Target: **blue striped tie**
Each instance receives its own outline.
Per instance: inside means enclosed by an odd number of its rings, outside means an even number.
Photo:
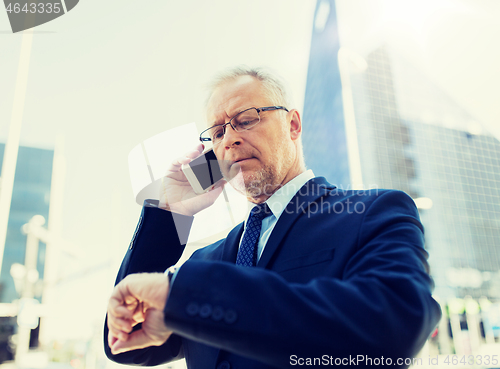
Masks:
[[[270,210],[266,203],[256,205],[251,211],[246,226],[245,232],[237,255],[236,264],[244,266],[255,266],[257,261],[257,244],[259,239],[262,226],[262,220],[266,217],[271,214]]]

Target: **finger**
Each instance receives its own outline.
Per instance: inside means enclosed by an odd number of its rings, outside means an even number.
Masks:
[[[115,339],[123,341],[127,341],[129,337],[129,333],[113,328],[115,327],[110,327],[112,328],[109,328],[108,337],[108,343],[113,340],[111,340],[110,337],[114,337]]]
[[[118,318],[131,319],[133,316],[133,309],[132,311],[122,304],[120,304],[115,301],[110,300],[109,304],[108,305],[108,315],[113,318],[117,317]]]
[[[213,189],[221,188],[221,187],[223,188],[228,182],[224,179],[220,179],[222,180],[218,181],[217,186]]]
[[[189,159],[191,158],[183,157],[179,157],[172,162],[167,169],[165,176],[167,176],[173,172],[178,172],[180,171],[183,164],[186,164],[193,160]]]
[[[160,346],[163,342],[153,340],[144,333],[144,330],[140,329],[141,330],[136,331],[129,335],[127,340],[117,340],[110,346],[112,354],[114,355],[133,350],[135,350],[151,346]]]
[[[118,339],[114,336],[110,334],[108,334],[108,346],[111,348],[115,343]]]
[[[202,143],[200,143],[192,150],[198,152],[198,156],[202,153],[205,148],[204,144]]]
[[[197,158],[201,154],[197,151],[191,151],[193,152],[189,152],[182,156],[178,158],[174,161],[174,165],[179,166],[190,163],[193,159]]]
[[[178,171],[182,165],[187,164],[197,157],[202,153],[204,149],[204,145],[203,144],[199,144],[195,149],[174,160],[171,164],[167,171]]]
[[[122,306],[123,305],[123,301],[121,297],[121,295],[117,289],[115,288],[109,300],[108,305],[108,311],[114,311],[118,306]]]
[[[107,320],[107,325],[109,330],[113,332],[116,336],[118,336],[118,332],[128,333],[133,330],[132,329],[134,323],[132,320],[113,317],[108,315]]]
[[[140,302],[137,298],[137,297],[130,294],[130,291],[127,290],[127,294],[128,293],[124,298],[124,305],[128,307],[126,308],[133,310]]]
[[[113,319],[109,319],[108,322],[108,327],[128,333],[130,333],[134,324],[135,323],[129,320],[119,318],[115,318]]]
[[[198,146],[195,150],[191,151],[184,155],[187,157],[193,159],[199,156],[203,151],[203,147],[200,145],[198,145]]]
[[[138,323],[143,322],[145,318],[144,316],[144,312],[142,311],[136,311],[133,316],[133,320]]]

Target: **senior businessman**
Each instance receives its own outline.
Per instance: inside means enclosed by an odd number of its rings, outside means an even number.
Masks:
[[[179,268],[168,268],[178,261],[195,214],[214,203],[222,187],[196,197],[180,168],[200,154],[203,146],[174,162],[163,180],[159,201],[146,201],[136,232],[118,273],[117,283],[109,302],[104,342],[106,353],[110,359],[123,364],[155,365],[185,357],[188,368],[286,368],[309,363],[324,366],[352,365],[354,356],[358,366],[369,367],[378,361],[396,367],[408,367],[403,360],[417,354],[440,318],[440,308],[431,295],[432,281],[429,275],[422,227],[414,201],[403,192],[392,190],[342,191],[305,168],[300,140],[302,129],[300,113],[291,105],[285,86],[277,76],[263,69],[237,67],[220,74],[212,85],[207,105],[207,127],[200,137],[202,141],[211,141],[225,178],[254,205],[246,221],[233,228],[225,238],[197,251]],[[334,157],[325,159],[336,165]]]

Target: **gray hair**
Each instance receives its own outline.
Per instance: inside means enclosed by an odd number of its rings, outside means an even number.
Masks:
[[[239,77],[248,75],[253,77],[261,82],[267,96],[273,105],[278,105],[283,106],[290,110],[293,108],[293,103],[292,98],[285,81],[275,72],[270,70],[269,68],[259,67],[252,68],[244,65],[240,65],[223,71],[218,74],[207,87],[209,93],[206,100],[205,106],[208,106],[211,97],[216,88]]]

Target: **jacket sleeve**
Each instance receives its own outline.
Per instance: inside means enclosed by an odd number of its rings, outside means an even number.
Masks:
[[[145,272],[164,272],[168,267],[177,263],[183,252],[192,223],[194,218],[176,214],[157,208],[152,200],[146,200],[135,232],[118,273],[115,284],[117,284],[129,274]],[[179,359],[183,357],[183,353],[180,336],[173,334],[164,345],[126,352],[118,355],[113,355],[108,345],[107,318],[104,327],[104,346],[107,357],[112,360],[122,364],[152,366]],[[140,324],[133,329],[140,329]]]
[[[437,303],[431,296],[432,281],[428,274],[427,255],[423,247],[423,231],[414,202],[405,194],[398,191],[388,191],[379,196],[367,206],[362,218],[355,252],[346,264],[340,279],[325,274],[303,284],[288,282],[276,272],[259,268],[243,268],[230,263],[189,259],[179,270],[165,307],[165,322],[176,333],[190,339],[207,344],[277,367],[289,368],[294,355],[301,357],[360,358],[384,358],[397,367],[406,367],[398,359],[412,358],[420,349],[439,320],[441,312]],[[367,364],[357,361],[358,366]]]

